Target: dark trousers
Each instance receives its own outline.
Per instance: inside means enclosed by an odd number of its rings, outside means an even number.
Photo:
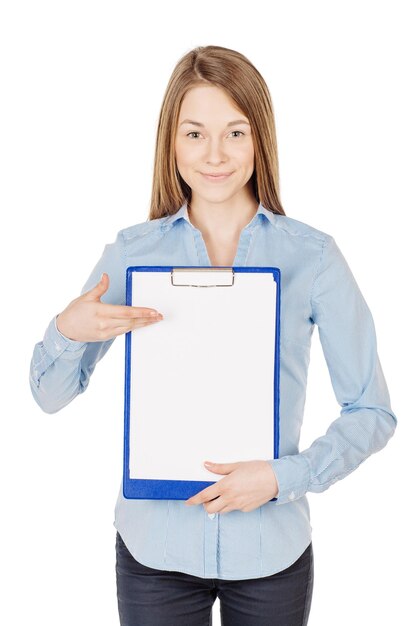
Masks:
[[[212,606],[219,596],[221,621],[222,626],[303,626],[307,624],[311,603],[313,584],[313,552],[311,543],[295,564],[282,571],[266,577],[243,580],[230,580],[202,578],[180,572],[155,569],[141,564],[134,559],[117,532],[116,539],[116,572],[118,605],[121,626],[212,626]]]

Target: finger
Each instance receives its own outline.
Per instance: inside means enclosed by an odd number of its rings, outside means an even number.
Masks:
[[[142,327],[143,326],[151,325],[161,321],[160,319],[156,318],[139,318],[141,319],[121,320],[111,320],[113,324],[113,328],[117,328],[119,327],[124,329],[124,332],[129,332]]]
[[[138,323],[133,329],[129,326],[124,325],[122,326],[116,326],[109,329],[107,334],[107,338],[118,336],[140,327],[145,326],[151,325],[157,322],[157,320],[145,320]],[[103,339],[106,340],[106,337]]]
[[[109,281],[110,283],[109,277],[107,273],[103,273],[100,280],[93,288],[83,295],[83,298],[87,300],[95,300],[99,301],[101,297],[107,290],[109,286]]]
[[[152,317],[152,318],[136,318],[124,320],[123,319],[107,318],[108,326],[113,328],[120,327],[124,328],[124,332],[128,332],[133,331],[146,325],[156,324],[158,322],[162,321],[162,318],[156,317],[157,318]]]
[[[159,319],[155,319],[145,318],[130,320],[126,320],[114,319],[111,318],[107,320],[108,324],[105,326],[107,327],[101,330],[106,333],[107,332],[109,336],[115,336],[115,333],[120,334],[132,332],[146,326],[153,325],[163,320]]]
[[[186,502],[186,504],[200,504],[211,501],[211,500],[215,499],[220,496],[220,493],[218,492],[217,483],[214,490],[212,486],[207,488],[190,498]]]
[[[204,505],[205,510],[209,513],[218,513],[222,512],[226,509],[229,510],[233,510],[233,508],[227,500],[224,495],[215,499]]]
[[[137,321],[128,328],[127,332],[132,331],[139,329],[144,326],[153,325],[162,320],[158,319],[151,319],[147,320]]]
[[[236,510],[235,508],[230,506],[227,506],[217,512],[220,514],[223,514]]]
[[[103,313],[114,319],[139,319],[143,318],[156,317],[159,312],[149,307],[135,307],[127,305],[115,305],[104,303],[102,303]]]

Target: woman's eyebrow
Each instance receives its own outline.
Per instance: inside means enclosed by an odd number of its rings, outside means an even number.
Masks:
[[[180,126],[184,124],[191,124],[199,127],[203,127],[205,126],[201,123],[188,119],[184,119],[180,124]],[[236,120],[229,122],[226,126],[228,127],[239,124],[245,124],[250,125],[248,121],[243,119],[238,119],[240,120]]]

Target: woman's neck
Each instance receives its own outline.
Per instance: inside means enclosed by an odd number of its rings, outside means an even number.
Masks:
[[[252,220],[258,209],[259,204],[254,197],[243,202],[233,202],[233,200],[228,203],[210,203],[202,201],[196,202],[191,201],[188,207],[188,213],[190,222],[204,234],[214,240],[229,240],[235,238],[248,223]]]

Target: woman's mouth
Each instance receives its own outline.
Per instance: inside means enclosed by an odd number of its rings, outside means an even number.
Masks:
[[[201,173],[204,178],[209,181],[216,182],[220,182],[225,180],[230,177],[233,172],[229,172],[231,173],[217,174],[207,174]]]

